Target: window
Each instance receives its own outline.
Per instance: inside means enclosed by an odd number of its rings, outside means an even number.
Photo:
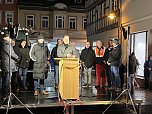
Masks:
[[[29,27],[27,26],[34,27],[34,15],[26,15],[26,26]]]
[[[49,26],[49,16],[41,16],[41,28],[48,28]]]
[[[79,0],[75,0],[75,3],[81,3],[83,1]]]
[[[76,29],[76,17],[69,17],[69,28],[72,29]]]
[[[56,23],[55,27],[58,28],[64,28],[64,16],[57,16],[55,17],[56,19]]]
[[[6,4],[12,4],[13,2],[13,0],[5,0]]]
[[[2,2],[2,0],[0,0],[0,5]]]
[[[86,18],[83,18],[83,29],[86,29],[87,23],[87,22]]]
[[[5,14],[5,22],[8,23],[9,22],[13,23],[14,13],[13,11],[6,11]]]

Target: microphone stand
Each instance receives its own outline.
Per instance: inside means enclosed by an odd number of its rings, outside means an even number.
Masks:
[[[8,54],[9,58],[9,95],[5,98],[4,99],[1,105],[2,106],[4,102],[8,99],[7,104],[6,114],[8,114],[9,109],[13,108],[12,107],[12,99],[15,98],[16,98],[16,99],[19,103],[25,107],[30,114],[34,114],[27,108],[27,105],[26,107],[24,103],[23,105],[23,103],[20,99],[19,101],[19,97],[18,99],[17,96],[13,93],[12,92],[11,87],[12,89],[11,84],[12,71],[11,68],[11,55],[12,57],[11,52],[12,51],[11,48],[12,50],[11,45],[11,38],[9,41],[9,56]],[[10,37],[10,31],[8,27],[9,39]]]

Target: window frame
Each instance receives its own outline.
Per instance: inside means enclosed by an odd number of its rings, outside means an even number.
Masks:
[[[48,29],[49,28],[49,16],[47,15],[41,15],[41,28],[46,29]],[[46,26],[44,27],[43,25],[43,21],[46,21],[44,22],[48,21],[48,24],[46,28]],[[43,19],[43,17],[47,17],[48,19]]]
[[[82,26],[83,30],[86,30],[87,29],[87,18],[86,17],[82,17]],[[84,22],[86,23],[86,27],[85,29]],[[85,20],[86,18],[86,21],[83,20]]]
[[[64,29],[65,27],[65,16],[63,15],[55,15],[55,28],[58,29]],[[59,27],[59,19],[62,19],[62,23],[61,27]],[[61,16],[63,18],[58,18]]]
[[[77,28],[77,17],[75,16],[70,16],[69,19],[69,28],[71,30],[76,30]],[[72,22],[72,23],[72,27],[74,28],[70,28],[70,23]],[[75,21],[74,21],[70,21],[70,19],[75,19]],[[75,29],[74,26],[73,25],[76,25],[75,26]],[[75,22],[75,24],[74,24],[73,23]]]
[[[11,23],[15,22],[14,21],[14,11],[5,11],[5,23],[8,23],[8,15],[6,14],[12,14],[12,22]],[[10,22],[10,21],[9,20],[9,22]]]
[[[26,14],[26,26],[27,27],[30,25],[27,25],[28,24],[27,19],[28,16],[33,16],[33,26],[30,24],[31,27],[34,28],[35,24],[35,15],[33,14]]]

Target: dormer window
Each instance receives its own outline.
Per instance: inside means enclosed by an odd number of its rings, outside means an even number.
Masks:
[[[82,3],[82,0],[75,0],[75,3]]]

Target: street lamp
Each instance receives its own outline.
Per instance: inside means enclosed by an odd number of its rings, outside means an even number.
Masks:
[[[118,7],[118,9],[110,13],[108,16],[111,20],[113,20],[117,18],[117,20],[118,26],[117,24],[118,28],[118,38],[119,40],[119,35],[120,23],[121,23],[120,20],[120,9]]]
[[[115,13],[110,13],[108,16],[109,18],[113,20],[113,19],[117,18],[116,17]]]

